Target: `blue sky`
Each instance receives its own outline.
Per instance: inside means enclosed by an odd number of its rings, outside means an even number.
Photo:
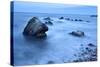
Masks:
[[[67,4],[59,4],[55,3],[57,4],[53,3],[52,4],[48,3],[44,3],[34,2],[29,2],[15,1],[14,4],[14,12],[27,12],[40,13],[48,13],[61,14],[87,14],[85,15],[91,14],[89,15],[93,14],[97,14],[97,7],[96,6],[92,6],[80,5],[75,5],[69,4],[71,5]]]

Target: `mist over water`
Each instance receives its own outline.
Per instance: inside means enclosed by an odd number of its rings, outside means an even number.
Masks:
[[[97,30],[96,30],[97,25],[96,21],[97,22],[95,17],[91,17],[88,15],[84,15],[62,14],[63,15],[55,14],[39,14],[31,13],[19,12],[15,12],[14,15],[13,29],[14,33],[13,35],[14,41],[14,64],[17,65],[21,65],[38,64],[47,64],[49,60],[50,61],[54,61],[54,63],[63,63],[64,61],[68,62],[72,62],[75,59],[74,54],[77,53],[77,52],[81,46],[80,45],[82,44],[87,46],[88,43],[94,43],[92,44],[96,45],[97,37],[96,39]],[[24,29],[30,18],[32,18],[34,16],[38,17],[44,24],[44,22],[43,18],[47,17],[51,17],[49,18],[53,19],[53,25],[48,25],[49,29],[46,33],[47,33],[47,38],[43,39],[28,38],[24,36],[23,35],[22,33]],[[81,38],[82,37],[77,37],[69,35],[70,31],[71,32],[76,30],[80,30],[84,32],[86,36]],[[62,16],[73,19],[80,19],[85,20],[81,22],[79,21],[69,21],[62,19],[64,20],[59,20],[59,16],[60,17]],[[91,22],[86,22],[86,21],[90,21]]]

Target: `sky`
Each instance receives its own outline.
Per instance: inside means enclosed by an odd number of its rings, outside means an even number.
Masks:
[[[14,12],[26,12],[41,13],[50,13],[54,14],[52,13],[57,14],[87,14],[85,15],[97,14],[97,7],[96,6],[92,6],[80,5],[69,4],[65,4],[51,3],[45,3],[41,2],[43,3],[37,2],[32,2],[18,1],[14,1]]]

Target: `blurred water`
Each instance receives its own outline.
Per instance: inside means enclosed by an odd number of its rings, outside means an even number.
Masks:
[[[76,58],[72,55],[78,51],[81,44],[87,45],[88,43],[92,43],[96,45],[96,40],[97,28],[96,21],[97,23],[95,16],[94,18],[89,16],[90,15],[61,15],[45,14],[41,14],[29,13],[15,12],[14,15],[13,29],[14,33],[13,35],[14,39],[14,65],[21,65],[38,64],[47,64],[49,60],[50,61],[54,61],[54,63],[59,63],[70,62]],[[50,16],[53,20],[53,24],[52,26],[48,25],[49,29],[49,31],[45,33],[47,33],[47,38],[45,39],[31,39],[27,38],[22,35],[23,30],[27,23],[30,18],[34,16],[36,16],[40,18],[43,23],[44,23],[43,17],[44,18]],[[86,36],[81,38],[72,36],[67,33],[69,33],[76,30],[79,30],[84,31],[84,32]],[[67,17],[75,19],[75,18],[80,19],[82,19],[85,20],[81,22],[77,21],[78,22],[74,21],[61,20],[57,19],[62,16]],[[62,21],[62,23],[58,22],[61,21]],[[90,21],[91,22],[86,22],[86,21]]]

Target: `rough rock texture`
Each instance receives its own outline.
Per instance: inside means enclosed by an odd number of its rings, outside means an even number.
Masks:
[[[70,33],[68,34],[72,34],[70,35],[81,37],[85,35],[84,32],[80,31],[76,30],[78,31],[73,31]]]
[[[23,34],[25,35],[39,37],[45,37],[46,35],[46,33],[44,32],[48,31],[48,27],[43,23],[36,17],[31,18],[28,22],[28,23],[24,29]]]

